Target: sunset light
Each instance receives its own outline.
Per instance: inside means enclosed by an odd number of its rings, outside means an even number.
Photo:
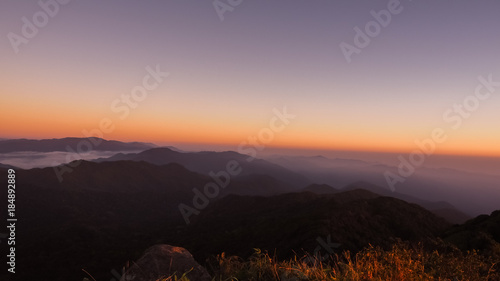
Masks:
[[[313,281],[500,280],[500,15],[500,1],[321,0],[167,0],[39,0],[33,1],[5,0],[0,3],[1,64],[0,73],[0,192],[3,220],[0,231],[4,269],[0,273],[1,281],[92,281]]]

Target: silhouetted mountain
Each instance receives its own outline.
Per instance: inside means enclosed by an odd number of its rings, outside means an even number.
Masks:
[[[451,223],[459,224],[464,222],[471,218],[465,214],[449,203],[444,201],[434,202],[425,200],[408,195],[397,192],[393,192],[386,188],[370,183],[360,181],[347,186],[342,189],[343,190],[365,189],[370,191],[381,195],[386,196],[397,198],[405,201],[410,203],[414,203],[419,205],[434,213],[434,214],[444,218]]]
[[[81,280],[85,277],[81,270],[83,268],[89,271],[99,280],[110,280],[113,276],[111,270],[115,269],[119,271],[126,258],[136,254],[167,234],[176,233],[176,228],[185,224],[177,207],[179,202],[190,202],[193,196],[190,189],[205,183],[208,179],[174,164],[163,167],[145,163],[108,163],[102,164],[82,162],[64,182],[59,184],[52,168],[25,170],[16,169],[16,215],[19,221],[16,226],[16,261],[19,266],[15,276],[21,280]],[[7,198],[7,188],[0,190],[1,198]],[[7,178],[6,169],[0,169],[1,178]],[[2,207],[2,215],[7,211]]]
[[[53,168],[41,168],[18,171],[18,177],[22,179],[23,184],[45,188],[59,189],[86,190],[109,192],[125,192],[130,193],[148,191],[154,191],[167,192],[173,195],[187,193],[193,196],[192,189],[197,188],[201,191],[208,182],[214,182],[213,178],[199,173],[193,172],[176,163],[157,165],[142,161],[117,161],[97,163],[83,160],[78,163],[72,171],[65,174],[64,181],[59,181]],[[247,175],[236,178],[231,178],[227,187],[220,189],[220,197],[229,194],[252,195],[262,195],[266,196],[289,192],[293,189],[287,184],[266,175]]]
[[[242,176],[255,174],[268,175],[276,179],[286,183],[296,188],[307,185],[311,182],[303,176],[280,166],[263,160],[250,158],[249,156],[230,151],[224,152],[187,152],[183,153],[172,150],[168,148],[154,148],[138,153],[122,154],[118,154],[108,158],[103,158],[95,160],[97,162],[114,161],[121,160],[144,161],[158,165],[162,165],[172,163],[177,163],[192,171],[204,174],[208,174],[212,171],[215,173],[226,170],[227,166],[230,161],[237,161],[241,169],[241,173],[237,176]]]
[[[20,170],[18,173],[20,179],[25,183],[36,186],[48,188],[55,188],[79,190],[91,190],[111,192],[165,191],[176,192],[189,191],[194,187],[201,187],[210,180],[208,177],[190,171],[178,164],[155,165],[145,162],[121,161],[98,163],[82,160],[75,164],[73,170],[65,174],[64,181],[60,182],[57,177],[53,168],[46,168],[26,170]]]
[[[423,167],[416,167],[412,175],[397,183],[395,187],[397,192],[428,201],[445,201],[450,203],[468,216],[476,216],[483,213],[489,213],[498,208],[498,198],[500,198],[500,177],[497,173],[490,174],[475,172],[468,172],[456,169]],[[323,157],[283,156],[268,157],[271,162],[278,164],[295,172],[303,175],[315,183],[322,183],[338,187],[345,186],[357,181],[362,181],[385,187],[386,191],[391,191],[385,174],[389,172],[398,175],[398,164],[392,166],[376,162],[369,162],[351,159],[332,159]],[[453,215],[455,222],[463,222],[464,217]],[[458,157],[455,161],[467,163],[467,158]],[[489,170],[499,163],[492,161]],[[452,211],[445,211],[442,213],[449,213]],[[395,160],[399,155],[394,155]]]
[[[177,148],[173,146],[162,146],[157,148],[165,148],[178,152],[187,152],[189,151],[185,151]]]
[[[311,184],[303,189],[303,191],[312,192],[318,194],[331,194],[336,193],[339,191],[336,189],[326,184]]]
[[[11,165],[5,164],[0,163],[0,168],[11,169],[15,169],[17,168]]]
[[[432,206],[432,202],[429,202],[430,206],[424,202],[425,203],[417,203],[420,201],[415,201],[417,202],[412,202],[420,205],[434,213],[436,215],[440,217],[444,218],[449,222],[455,224],[460,224],[465,222],[471,218],[472,217],[466,214],[454,207],[442,208],[436,206],[435,210]]]
[[[363,167],[372,165],[373,163],[355,159],[349,159],[335,158],[333,159],[325,157],[321,155],[313,156],[292,156],[275,155],[266,159],[269,161],[290,169],[293,170],[314,169],[321,168],[327,168],[340,167],[349,166],[347,167],[358,166]]]
[[[388,189],[368,182],[361,181],[357,181],[342,188],[341,190],[346,191],[350,190],[363,189],[367,190],[380,195],[386,196],[395,195],[396,193],[397,192],[392,192]]]
[[[454,226],[446,231],[443,235],[443,239],[456,245],[463,250],[474,250],[474,249],[483,251],[487,254],[496,256],[500,261],[500,209],[488,215],[481,215],[468,221],[461,225]]]
[[[268,175],[260,175],[252,174],[238,177],[234,180],[236,184],[231,185],[220,193],[223,195],[232,194],[242,195],[257,196],[268,196],[280,194],[290,192],[292,189],[290,185],[284,182],[278,180]]]
[[[156,147],[156,145],[147,143],[135,142],[131,142],[127,143],[118,141],[108,140],[93,137],[89,138],[79,138],[67,137],[69,138],[55,139],[44,139],[40,140],[24,139],[16,139],[0,140],[0,153],[5,153],[25,151],[42,152],[51,152],[56,151],[73,152],[73,151],[81,153],[82,152],[77,150],[82,150],[86,152],[89,150],[104,151],[137,151],[144,150]]]
[[[194,243],[189,248],[199,255],[218,252],[223,249],[230,254],[248,256],[251,252],[247,245],[271,251],[275,250],[283,257],[291,256],[293,250],[303,249],[312,253],[318,245],[318,238],[341,244],[341,249],[359,250],[369,244],[389,247],[396,238],[407,240],[420,240],[433,237],[448,227],[449,223],[421,207],[395,198],[383,197],[365,190],[353,190],[330,195],[317,195],[310,192],[285,194],[271,197],[248,197],[231,195],[214,203],[197,218],[187,232],[186,241]]]
[[[247,256],[254,247],[276,252],[283,257],[302,250],[313,253],[321,243],[340,243],[341,247],[333,250],[338,253],[345,249],[356,251],[369,244],[389,247],[396,238],[416,241],[437,236],[450,224],[419,206],[395,198],[383,197],[370,191],[358,189],[332,194],[319,195],[309,192],[279,194],[290,189],[288,185],[268,175],[246,175],[231,179],[231,183],[198,214],[191,217],[191,224],[187,227],[178,208],[180,202],[191,205],[194,194],[192,189],[197,188],[202,191],[205,184],[213,181],[212,177],[191,171],[176,163],[159,165],[138,161],[93,162],[81,161],[65,178],[64,182],[59,182],[52,168],[24,170],[16,168],[16,216],[23,219],[16,228],[18,264],[31,266],[19,271],[19,278],[26,280],[34,279],[49,280],[81,280],[84,276],[81,269],[86,269],[98,280],[108,280],[113,277],[111,270],[120,268],[128,260],[137,258],[150,245],[162,243],[173,244],[185,247],[201,262],[205,257],[225,252]],[[239,194],[261,194],[269,197],[226,195],[232,192]],[[0,177],[7,178],[7,170],[0,167]],[[0,196],[7,198],[7,189],[1,189]],[[327,186],[313,185],[312,189],[319,187],[321,191]],[[55,277],[53,268],[58,269]],[[320,253],[326,253],[322,247]]]
[[[192,189],[196,188],[203,192],[204,185],[214,181],[211,177],[190,171],[178,164],[155,165],[147,162],[121,161],[100,163],[80,161],[65,178],[64,182],[59,182],[53,168],[41,168],[26,170],[16,169],[16,215],[23,220],[16,228],[18,242],[17,253],[17,264],[31,264],[30,269],[19,270],[18,277],[26,281],[35,277],[42,280],[82,280],[81,267],[90,270],[98,280],[108,280],[112,277],[110,271],[114,268],[119,269],[126,259],[140,253],[152,244],[161,243],[181,243],[184,236],[185,222],[178,207],[180,202],[192,206],[194,194]],[[211,199],[210,204],[221,198],[228,193],[272,195],[287,189],[286,185],[268,176],[258,175],[251,175],[232,180],[218,197]],[[7,170],[0,167],[0,177],[7,179]],[[7,188],[0,190],[1,197],[7,198]],[[58,268],[56,276],[53,270],[48,269]]]

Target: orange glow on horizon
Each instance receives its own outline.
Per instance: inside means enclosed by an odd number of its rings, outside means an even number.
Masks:
[[[230,121],[223,124],[220,120],[213,120],[179,119],[175,122],[151,116],[147,119],[132,117],[123,122],[117,118],[112,119],[114,131],[102,134],[103,139],[125,141],[135,141],[168,144],[178,144],[233,147],[231,150],[237,151],[240,144],[244,143],[247,147],[251,146],[248,142],[249,137],[258,137],[260,130],[258,125],[249,123],[244,126],[235,121]],[[327,150],[394,153],[410,153],[418,148],[410,137],[402,135],[376,134],[357,132],[352,129],[333,133],[324,130],[304,127],[300,128],[291,126],[283,131],[275,133],[272,140],[267,143],[258,142],[266,147],[271,148],[317,150]],[[1,138],[24,138],[45,139],[70,137],[85,137],[83,130],[91,131],[99,128],[100,118],[83,118],[85,112],[66,107],[60,109],[56,104],[42,109],[32,106],[25,111],[16,110],[12,107],[6,108],[0,115],[1,120],[11,120],[0,124]],[[474,139],[470,133],[452,137],[441,144],[437,144],[435,154],[446,155],[458,155],[496,157],[500,157],[500,149],[494,136],[489,139]]]
[[[237,151],[240,144],[245,143],[244,147],[252,147],[245,139],[237,141],[235,137],[227,136],[227,139],[222,139],[212,136],[185,133],[187,134],[182,135],[154,137],[144,134],[115,134],[105,135],[104,138],[110,140],[115,140],[127,142],[144,142],[165,145],[175,145],[218,147],[234,147],[228,150]],[[399,146],[389,145],[385,146],[379,145],[363,145],[359,143],[355,145],[346,141],[343,143],[338,142],[334,145],[325,143],[312,144],[311,142],[299,143],[301,142],[277,141],[270,144],[265,144],[265,149],[309,150],[340,151],[365,152],[388,153],[406,154],[418,149],[418,147],[409,145],[405,146],[401,145]],[[40,130],[31,130],[29,134],[21,128],[15,126],[6,129],[3,125],[1,130],[11,132],[7,134],[0,135],[1,138],[7,138],[46,139],[70,137],[85,137],[81,133],[71,134],[60,133],[54,130],[49,131],[45,130],[41,126]],[[435,152],[436,155],[472,156],[491,157],[500,157],[500,149],[492,149],[475,147],[468,150],[461,148],[448,148],[444,147],[438,147]],[[136,136],[141,135],[141,137]]]

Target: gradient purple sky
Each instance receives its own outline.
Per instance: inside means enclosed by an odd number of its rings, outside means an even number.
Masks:
[[[458,130],[454,130],[441,118],[444,112],[474,92],[479,76],[493,75],[494,81],[500,81],[500,38],[498,34],[500,1],[400,1],[402,9],[369,45],[348,64],[339,47],[342,42],[353,43],[355,26],[363,28],[373,18],[369,11],[385,9],[390,1],[281,1],[245,0],[231,12],[226,12],[221,23],[211,1],[73,1],[60,7],[59,12],[26,44],[19,46],[19,54],[15,53],[7,36],[11,32],[21,35],[22,17],[30,19],[40,8],[36,1],[8,1],[0,3],[1,55],[0,138],[36,138],[82,136],[81,131],[96,128],[102,118],[111,118],[117,129],[103,137],[110,139],[148,141],[164,144],[177,143],[207,143],[237,145],[268,125],[273,108],[286,108],[297,116],[283,132],[277,133],[271,146],[280,146],[325,149],[351,149],[383,151],[411,151],[415,147],[414,140],[428,138],[435,127],[444,128],[450,138],[438,148],[440,153],[500,155],[499,105],[500,89],[478,107]],[[147,65],[159,65],[171,75],[122,121],[110,108],[111,102],[141,83]]]

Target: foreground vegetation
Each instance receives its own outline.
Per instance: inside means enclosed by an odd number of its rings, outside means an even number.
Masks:
[[[426,280],[477,281],[500,281],[500,261],[498,256],[484,255],[475,251],[463,252],[456,249],[445,249],[441,252],[424,250],[423,245],[414,246],[400,242],[387,251],[377,247],[369,247],[354,255],[347,251],[339,255],[330,256],[328,260],[322,261],[308,257],[296,258],[286,261],[279,261],[258,249],[247,261],[240,258],[223,254],[217,256],[211,263],[211,270],[215,277],[214,281],[238,280],[261,281],[272,280],[289,281],[310,280],[325,280],[348,281],[376,280],[385,281],[414,280],[422,281]]]

